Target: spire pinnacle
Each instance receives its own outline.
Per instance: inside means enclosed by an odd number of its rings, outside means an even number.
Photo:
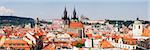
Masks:
[[[73,14],[73,18],[76,18],[76,9],[74,8]]]
[[[67,12],[66,7],[65,5],[64,14],[64,18],[67,18]]]

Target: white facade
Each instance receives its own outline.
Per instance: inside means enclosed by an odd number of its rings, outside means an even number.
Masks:
[[[90,39],[86,39],[85,43],[85,47],[92,47],[92,40]]]
[[[32,41],[35,45],[36,44],[36,40],[35,37],[33,37],[30,33],[26,33],[25,37],[23,37],[23,40],[27,41],[28,43],[32,44]]]
[[[0,29],[0,34],[4,34],[6,33],[2,30],[4,29]]]
[[[137,20],[138,21],[134,21],[133,28],[132,32],[133,36],[141,36],[143,28],[142,26],[142,22]]]
[[[103,40],[101,39],[95,39],[93,40],[94,44],[93,42],[94,48],[99,48],[99,42]]]
[[[136,49],[136,45],[130,45],[117,43],[113,43],[113,46],[120,48],[123,48],[131,50]]]
[[[31,23],[29,23],[25,25],[25,28],[31,28]]]
[[[111,42],[112,45],[118,48],[124,48],[130,50],[136,49],[136,45],[132,45],[124,44],[122,38],[119,38],[118,43],[114,42]]]
[[[99,23],[103,24],[107,21],[103,20],[89,20],[86,22],[91,23]]]

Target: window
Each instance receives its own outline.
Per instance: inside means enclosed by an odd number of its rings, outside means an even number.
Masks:
[[[21,44],[23,46],[26,44]]]
[[[133,49],[135,49],[135,47],[133,45]]]
[[[128,46],[125,47],[128,48]]]
[[[23,47],[22,50],[25,50]]]
[[[95,31],[94,34],[97,34]]]
[[[127,47],[130,48],[130,46]]]
[[[12,44],[9,44],[9,46],[12,46]]]
[[[19,46],[22,44],[17,44]]]
[[[14,47],[16,44],[13,44]]]
[[[19,50],[20,50],[20,48],[16,49]]]
[[[139,44],[137,40],[136,43],[137,44]]]

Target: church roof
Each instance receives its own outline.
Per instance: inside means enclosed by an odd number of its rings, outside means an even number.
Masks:
[[[83,28],[84,27],[82,23],[80,22],[71,22],[69,26],[71,27],[69,28]]]

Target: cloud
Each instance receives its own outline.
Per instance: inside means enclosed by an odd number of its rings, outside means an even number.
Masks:
[[[14,12],[14,10],[7,8],[3,6],[0,6],[0,14],[13,14]]]

